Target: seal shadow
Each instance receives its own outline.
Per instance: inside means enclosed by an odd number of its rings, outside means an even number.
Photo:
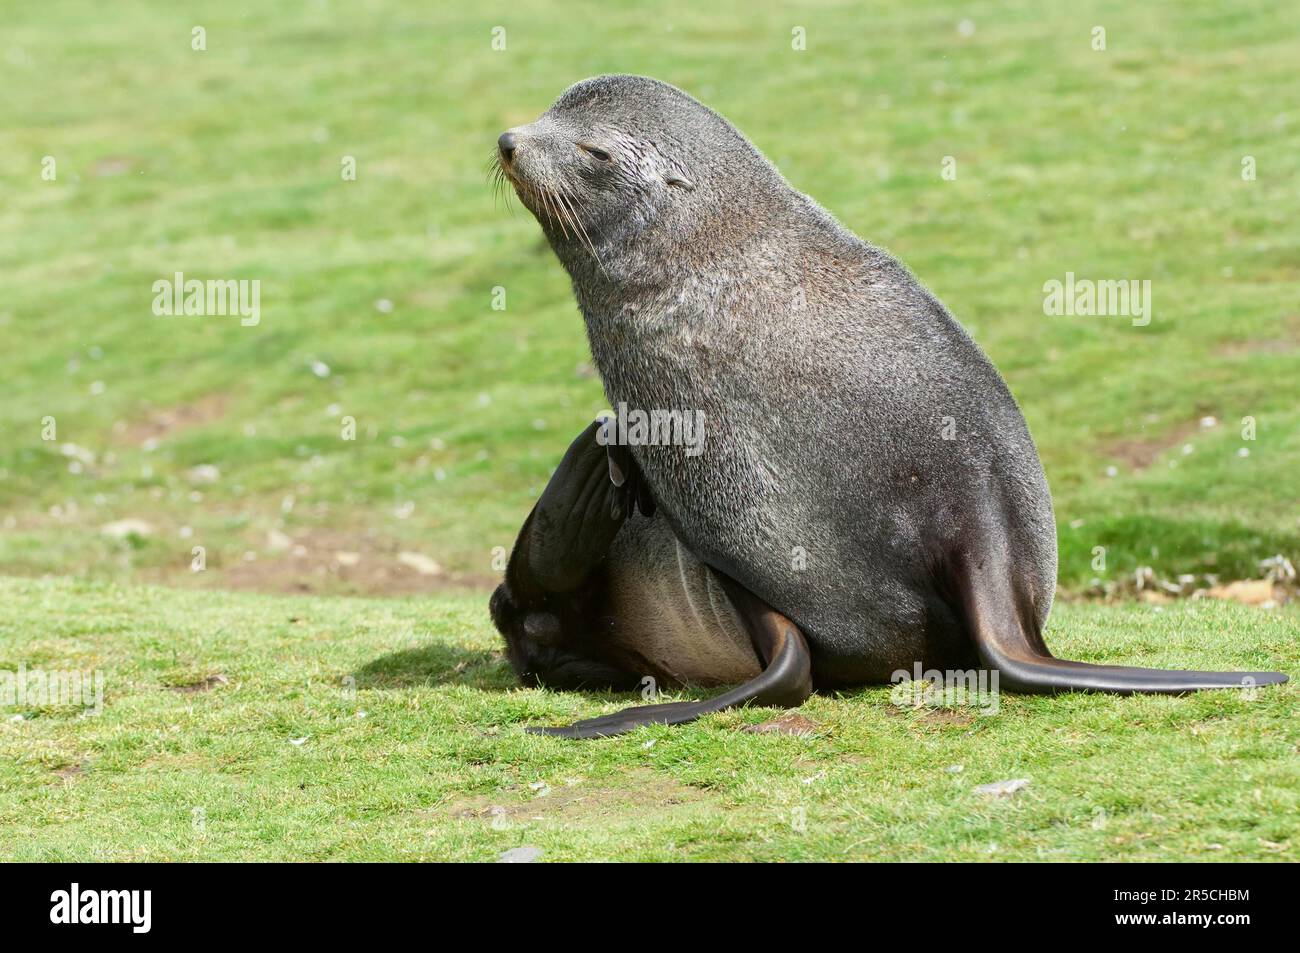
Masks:
[[[483,690],[496,691],[505,690],[518,684],[509,663],[500,651],[467,649],[453,645],[432,643],[420,647],[393,652],[376,658],[352,673],[356,689],[386,690],[456,683]]]
[[[393,652],[379,657],[351,673],[357,690],[397,690],[415,687],[457,684],[485,691],[501,692],[519,689],[521,684],[505,656],[498,650],[471,650],[452,645],[433,643],[428,645]],[[621,703],[627,705],[648,703],[638,691],[612,691],[597,689],[550,689],[540,686],[553,694],[576,696],[591,704]],[[725,689],[689,685],[668,686],[671,697],[675,700],[702,700]]]

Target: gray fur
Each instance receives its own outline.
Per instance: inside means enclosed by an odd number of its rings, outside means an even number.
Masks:
[[[730,575],[804,629],[822,683],[874,682],[967,638],[943,582],[956,553],[977,554],[979,565],[1011,581],[1040,631],[1051,607],[1056,575],[1055,525],[1045,476],[1021,414],[997,371],[946,309],[892,256],[854,236],[813,200],[791,188],[774,166],[727,121],[673,86],[640,76],[603,76],[571,86],[537,122],[513,130],[520,145],[508,173],[570,275],[608,398],[632,407],[703,410],[706,451],[692,458],[679,447],[633,447],[634,455],[677,535],[705,562]],[[807,550],[806,570],[793,568],[795,547]],[[945,416],[955,421],[955,440],[943,440]],[[610,154],[607,163],[580,149],[580,144]]]

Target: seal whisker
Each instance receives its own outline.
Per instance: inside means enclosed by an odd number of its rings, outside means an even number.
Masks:
[[[556,210],[554,196],[547,190],[539,188],[538,193],[547,211],[548,218],[555,224],[559,224],[562,232],[567,240],[568,237],[567,226],[560,218]]]
[[[572,220],[575,226],[575,230],[579,231],[582,239],[591,255],[608,278],[608,272],[595,249],[594,244],[583,225],[575,207],[577,200],[573,194],[561,191],[559,194],[562,201],[566,203]]]
[[[504,204],[513,216],[514,210],[509,201],[509,192],[506,187],[507,183],[507,177],[505,171],[500,162],[498,155],[494,152],[489,158],[486,167],[486,173],[488,177],[493,198],[494,207],[499,207]]]
[[[552,192],[550,200],[553,208],[556,214],[556,219],[559,223],[562,231],[567,239],[569,236],[569,218],[564,209],[562,200],[558,192]]]
[[[563,190],[557,190],[555,194],[563,215],[568,219],[573,226],[576,235],[585,240],[585,231],[572,205],[572,201]]]

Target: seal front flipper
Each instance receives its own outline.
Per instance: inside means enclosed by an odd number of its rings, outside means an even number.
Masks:
[[[535,589],[550,593],[568,593],[578,588],[604,556],[630,510],[626,491],[612,483],[609,452],[596,438],[603,422],[597,418],[571,444],[522,529],[506,577],[516,591]]]
[[[504,638],[510,663],[525,684],[545,684],[555,688],[631,690],[640,679],[620,651],[619,636],[634,634],[636,626],[611,610],[611,561],[627,563],[628,553],[653,536],[648,527],[664,527],[663,522],[650,519],[649,491],[626,447],[610,446],[602,433],[603,421],[597,418],[572,442],[522,527],[506,568],[505,577],[489,600],[491,619]],[[636,509],[643,514],[631,536],[624,538],[620,557],[611,550]],[[650,559],[650,568],[672,569],[674,580],[681,574],[678,560],[658,566]],[[735,641],[745,639],[738,618],[732,623]]]
[[[1086,663],[1056,658],[1050,653],[1034,620],[1034,613],[1026,595],[1017,592],[1009,566],[999,564],[997,559],[978,560],[967,555],[957,557],[953,582],[968,627],[982,663],[998,672],[1000,687],[1017,693],[1048,694],[1069,691],[1090,691],[1120,694],[1179,694],[1208,689],[1242,689],[1287,682],[1289,677],[1279,672],[1222,672],[1154,669]]]
[[[765,666],[763,672],[753,679],[708,700],[640,706],[562,727],[528,727],[527,732],[567,738],[583,739],[618,735],[647,724],[678,724],[693,721],[704,715],[746,705],[797,707],[812,693],[811,658],[806,640],[797,626],[738,584],[719,573],[722,583],[745,625],[755,649]]]

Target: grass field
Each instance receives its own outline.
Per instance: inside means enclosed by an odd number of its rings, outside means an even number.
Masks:
[[[620,738],[584,743],[525,735],[521,725],[557,723],[635,702],[628,696],[564,694],[518,688],[477,598],[378,600],[205,593],[98,583],[0,581],[0,599],[13,608],[0,623],[0,668],[102,670],[106,676],[103,710],[97,717],[68,706],[26,712],[26,721],[0,721],[0,859],[494,859],[514,847],[540,847],[543,859],[1151,860],[1294,859],[1300,787],[1295,683],[1255,694],[1213,692],[1191,697],[1002,697],[998,711],[895,707],[886,687],[812,699],[801,712],[816,725],[812,736],[743,733],[777,713],[770,710],[731,711],[689,726],[648,728]],[[1164,607],[1062,606],[1048,638],[1075,658],[1164,666],[1296,668],[1300,661],[1300,617],[1212,601]],[[976,785],[1026,777],[1030,786],[1006,800],[977,797]]]
[[[898,713],[884,689],[811,701],[812,739],[739,733],[758,711],[585,747],[526,737],[517,726],[595,711],[604,697],[514,691],[483,608],[494,570],[568,440],[605,404],[566,279],[527,213],[495,207],[482,170],[499,131],[537,116],[569,83],[599,72],[646,72],[686,88],[735,121],[787,174],[860,235],[897,253],[975,335],[1021,400],[1055,496],[1066,592],[1130,577],[1137,568],[1248,579],[1276,552],[1300,562],[1300,224],[1300,46],[1291,9],[1258,0],[1194,9],[1182,4],[973,2],[942,12],[918,4],[573,3],[562,17],[553,2],[184,5],[55,0],[5,9],[0,58],[0,542],[0,668],[104,667],[106,711],[92,720],[55,709],[0,723],[0,852],[9,857],[475,857],[534,843],[549,857],[858,858],[1284,858],[1295,854],[1297,759],[1293,687],[1246,700],[1218,693],[1190,699],[1006,699],[996,718]],[[1060,605],[1052,644],[1087,659],[1295,670],[1297,614],[1199,602],[1164,607]],[[1045,316],[1043,284],[1066,277],[1151,281],[1152,318]],[[260,318],[154,315],[154,281],[174,276],[260,281]],[[973,784],[1023,775],[1032,786],[1007,802],[972,801]],[[203,691],[169,691],[219,673],[228,680]],[[807,831],[790,828],[793,808],[806,807]],[[312,594],[292,601],[232,589]]]

